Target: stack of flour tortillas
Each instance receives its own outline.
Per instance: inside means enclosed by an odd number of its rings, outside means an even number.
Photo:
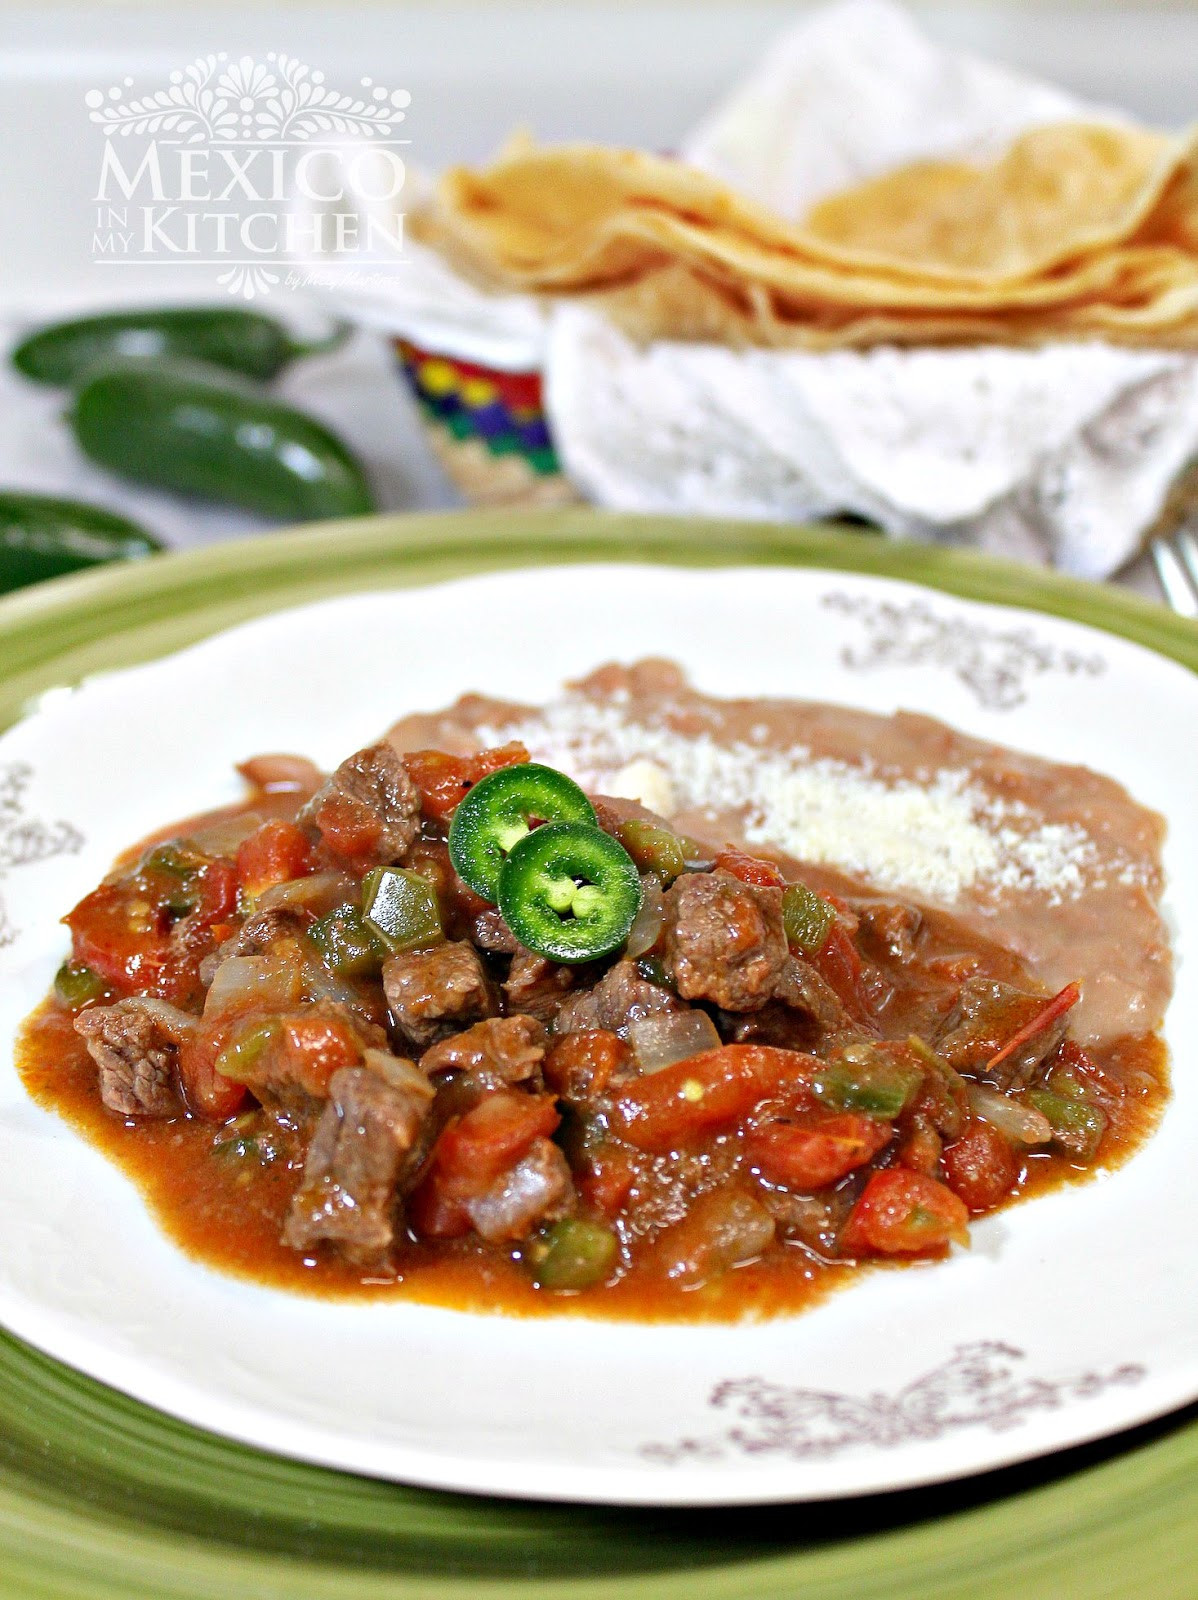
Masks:
[[[545,359],[552,426],[566,469],[593,499],[620,508],[792,517],[853,510],[896,532],[980,545],[1097,576],[1129,557],[1198,441],[1198,283],[1198,143],[1190,136],[1153,132],[1002,70],[930,45],[886,0],[851,0],[800,25],[691,140],[678,160],[607,147],[512,145],[488,168],[448,172],[416,225],[420,237],[485,294],[537,296],[552,309]]]

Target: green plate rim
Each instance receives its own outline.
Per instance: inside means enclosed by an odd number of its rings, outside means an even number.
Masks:
[[[961,1483],[870,1499],[745,1511],[647,1512],[495,1501],[375,1482],[269,1456],[177,1423],[0,1334],[0,1592],[17,1600],[382,1600],[463,1600],[470,1595],[547,1600],[691,1600],[698,1585],[706,1600],[1015,1600],[1016,1595],[1184,1600],[1198,1534],[1198,1407],[1113,1440]],[[1132,595],[977,555],[832,529],[618,515],[571,509],[387,517],[324,525],[58,579],[0,601],[0,727],[10,726],[43,690],[162,655],[250,617],[338,593],[416,585],[505,568],[591,561],[642,561],[686,566],[797,565],[903,579],[966,598],[1064,616],[1139,643],[1198,672],[1198,627]]]

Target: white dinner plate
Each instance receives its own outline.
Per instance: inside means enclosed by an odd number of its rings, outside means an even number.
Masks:
[[[504,572],[421,589],[352,596],[268,616],[153,663],[50,692],[0,743],[1,940],[0,1323],[58,1358],[167,1412],[270,1450],[381,1477],[497,1494],[623,1503],[728,1504],[851,1495],[951,1478],[1061,1448],[1156,1416],[1198,1396],[1198,1318],[1192,1220],[1198,1213],[1198,1080],[1189,1068],[1198,1034],[1198,997],[1186,964],[1198,936],[1197,679],[1169,660],[1123,640],[1044,615],[963,601],[907,583],[825,571],[593,565]],[[469,689],[538,702],[603,660],[672,656],[704,692],[827,699],[882,711],[913,707],[982,737],[1105,771],[1168,819],[1166,909],[1178,966],[1166,1027],[1177,1081],[1159,1132],[1125,1167],[1020,1205],[973,1226],[973,1248],[937,1265],[871,1273],[800,1316],[727,1326],[608,1323],[565,1314],[521,1319],[393,1302],[321,1302],[223,1276],[188,1259],[157,1228],[132,1183],[60,1121],[31,1104],[11,1061],[14,1030],[45,992],[68,944],[58,918],[101,877],[116,852],[163,823],[239,797],[232,763],[258,750],[297,749],[330,766],[410,710],[438,708]]]

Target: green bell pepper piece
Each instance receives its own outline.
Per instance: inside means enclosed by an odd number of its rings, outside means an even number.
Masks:
[[[835,920],[835,909],[820,896],[802,884],[796,883],[788,886],[783,895],[783,922],[789,943],[809,956],[817,954],[824,944]]]
[[[545,1233],[527,1248],[526,1259],[538,1287],[552,1291],[576,1292],[603,1282],[610,1274],[618,1258],[619,1249],[617,1237],[610,1229],[590,1221],[566,1218],[553,1223]]]
[[[914,1097],[923,1081],[923,1071],[918,1067],[889,1059],[865,1045],[856,1047],[826,1064],[814,1079],[815,1093],[820,1100],[834,1110],[862,1112],[888,1120],[897,1118]]]
[[[307,934],[320,954],[323,964],[334,974],[351,977],[371,977],[377,975],[389,949],[356,906],[342,906],[332,911],[312,925]]]
[[[367,875],[362,888],[362,909],[364,922],[390,952],[396,953],[425,947],[437,943],[444,937],[439,905],[435,890],[423,876],[411,870],[380,866]]]
[[[671,830],[648,820],[632,819],[619,826],[619,838],[642,872],[655,873],[667,886],[687,870],[687,862],[682,842]]]
[[[55,995],[62,1005],[71,1010],[78,1010],[103,996],[107,988],[104,978],[93,969],[83,964],[67,960],[58,969],[54,981]]]
[[[1106,1114],[1099,1108],[1076,1096],[1059,1093],[1047,1088],[1027,1090],[1026,1101],[1044,1116],[1052,1127],[1054,1142],[1082,1163],[1089,1164],[1095,1159],[1108,1124]]]

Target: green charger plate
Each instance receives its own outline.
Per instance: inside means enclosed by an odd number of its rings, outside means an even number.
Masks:
[[[1111,1441],[953,1485],[857,1500],[746,1511],[654,1512],[502,1502],[389,1485],[270,1457],[175,1422],[0,1335],[0,1596],[21,1600],[441,1600],[470,1596],[541,1600],[991,1600],[1190,1600],[1198,1590],[1198,1407]],[[1032,607],[1120,634],[1198,670],[1198,628],[1129,595],[981,558],[836,531],[614,516],[572,510],[373,519],[318,527],[55,581],[0,602],[0,726],[9,726],[44,688],[157,657],[242,620],[337,593],[414,585],[495,569],[571,561],[638,560],[689,566],[796,565],[858,571],[914,581],[968,598]]]

